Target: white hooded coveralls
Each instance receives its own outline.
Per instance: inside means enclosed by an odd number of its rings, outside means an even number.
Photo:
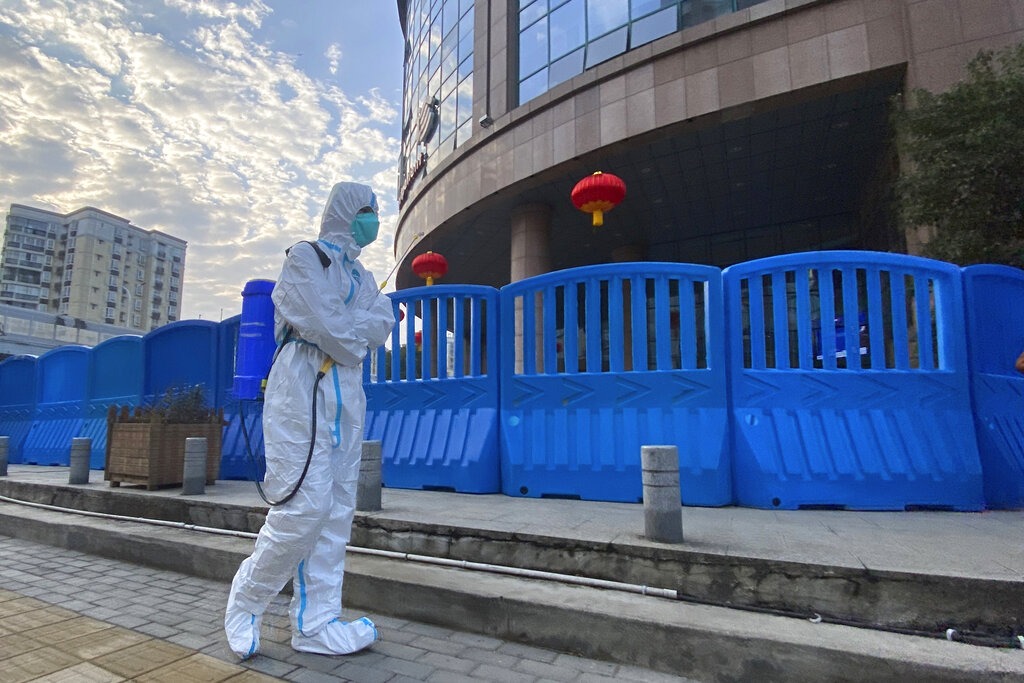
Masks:
[[[317,430],[310,468],[296,495],[285,504],[270,509],[251,556],[242,562],[233,581],[224,620],[231,650],[243,658],[257,652],[261,616],[272,598],[293,578],[293,595],[290,608],[294,648],[331,654],[344,654],[366,646],[376,638],[376,630],[366,618],[347,624],[341,621],[344,560],[353,520],[365,414],[361,364],[369,349],[379,348],[394,328],[392,300],[380,292],[372,275],[357,260],[360,250],[350,232],[352,220],[362,207],[378,208],[371,187],[354,183],[339,183],[333,188],[322,218],[318,244],[332,261],[325,270],[314,247],[300,242],[291,248],[271,296],[275,306],[275,336],[282,347],[268,378],[263,421],[266,462],[265,489],[270,499],[278,501],[293,489],[304,467],[310,444],[312,391],[317,373],[328,355],[335,363],[320,383],[316,400]]]

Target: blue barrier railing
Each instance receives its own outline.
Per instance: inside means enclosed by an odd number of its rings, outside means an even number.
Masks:
[[[1024,271],[1010,267],[991,265],[977,265],[963,269],[972,396],[979,451],[984,475],[984,490],[987,508],[1024,508],[1024,376],[1014,370],[1015,359],[1024,351]]]
[[[79,436],[91,438],[90,469],[103,469],[105,465],[107,430],[107,412],[110,405],[137,406],[141,404],[143,385],[143,348],[141,336],[123,335],[104,341],[91,349],[87,372],[88,377],[85,416]]]
[[[785,509],[820,506],[871,509],[902,509],[915,506],[972,510],[982,508],[981,470],[971,414],[960,272],[955,266],[916,257],[881,253],[832,251],[784,255],[732,266],[724,271],[728,333],[736,499],[741,505]]]
[[[729,455],[721,275],[717,268],[685,264],[644,262],[578,268],[552,273],[508,285],[501,290],[502,360],[501,391],[502,445],[502,491],[508,495],[636,502],[642,499],[640,451],[642,445],[676,445],[679,453],[682,502],[691,505],[726,505],[732,501],[731,468]]]
[[[219,323],[218,337],[218,406],[224,409],[225,426],[222,433],[220,472],[219,478],[233,480],[250,480],[256,475],[246,449],[244,426],[248,433],[254,452],[262,454],[262,427],[256,430],[253,423],[258,421],[261,412],[256,405],[243,411],[239,400],[233,394],[233,389],[236,361],[238,357],[241,326],[241,316],[234,316]]]
[[[143,400],[148,403],[159,400],[167,390],[174,387],[181,388],[197,385],[204,386],[204,400],[208,406],[218,406],[219,396],[218,352],[219,346],[218,324],[211,321],[195,320],[185,320],[164,325],[146,334],[143,338],[144,360],[144,375]]]
[[[37,361],[36,402],[31,429],[24,442],[22,461],[27,464],[48,465],[69,465],[71,440],[79,435],[85,418],[88,368],[90,348],[82,346],[63,346],[43,354]]]
[[[35,411],[36,393],[36,371],[37,357],[28,355],[9,357],[0,363],[0,435],[8,436],[8,461],[12,464],[22,464],[24,442],[32,426]]]
[[[368,404],[366,437],[384,441],[384,479],[389,486],[634,501],[640,499],[639,448],[646,443],[678,445],[684,505],[738,504],[762,507],[939,508],[1024,507],[1024,380],[1011,367],[1024,345],[1024,270],[978,265],[964,270],[926,259],[870,252],[814,252],[739,264],[726,270],[680,264],[640,263],[597,266],[548,274],[507,286],[500,294],[489,288],[445,286],[407,290],[392,295],[396,309],[409,315],[393,332],[391,348],[377,350],[363,365]],[[163,327],[142,339],[118,338],[96,347],[86,363],[71,348],[50,358],[14,357],[0,363],[0,434],[10,436],[10,463],[21,463],[33,423],[46,422],[32,438],[32,453],[48,452],[47,461],[65,463],[72,435],[94,438],[93,467],[105,436],[105,405],[157,398],[170,385],[203,384],[209,403],[232,410],[227,394],[238,337],[234,318],[221,324],[189,320]],[[251,465],[240,465],[241,431],[225,429],[225,455],[234,454],[238,478],[252,478]],[[246,418],[255,450],[262,452],[260,415],[256,405]],[[135,360],[141,365],[141,379],[128,370]],[[85,417],[55,414],[57,409],[77,411]],[[67,424],[82,420],[79,434]]]
[[[404,290],[390,295],[395,309],[396,322],[389,349],[382,347],[371,354],[364,363],[364,384],[367,400],[365,438],[383,441],[383,481],[387,487],[448,490],[473,493],[490,493],[500,491],[498,428],[498,291],[485,286],[435,286]],[[421,344],[417,345],[417,319]]]

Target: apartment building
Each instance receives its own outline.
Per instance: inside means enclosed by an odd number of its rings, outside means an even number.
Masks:
[[[72,319],[121,326],[145,332],[180,318],[182,286],[187,242],[155,230],[147,230],[131,225],[128,220],[93,207],[86,207],[64,214],[12,203],[6,219],[6,229],[0,266],[0,303],[45,312]]]

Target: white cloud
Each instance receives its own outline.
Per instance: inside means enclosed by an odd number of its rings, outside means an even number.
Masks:
[[[277,276],[285,247],[315,233],[321,205],[334,182],[349,179],[372,184],[382,202],[381,238],[364,252],[363,263],[382,279],[394,261],[390,245],[396,221],[397,106],[376,91],[348,94],[297,69],[294,58],[255,41],[252,33],[272,12],[263,1],[166,0],[160,16],[142,14],[130,0],[7,0],[0,4],[0,211],[15,202],[67,212],[89,204],[128,218],[139,227],[159,230],[188,240],[183,312],[185,317],[231,315],[240,309],[239,292],[248,278]],[[342,52],[335,44],[327,54],[335,71]]]
[[[336,74],[342,57],[342,52],[339,45],[336,43],[332,43],[326,51],[324,56],[328,58],[329,62],[329,70],[331,74]]]

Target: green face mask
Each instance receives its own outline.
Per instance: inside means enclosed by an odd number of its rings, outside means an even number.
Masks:
[[[375,213],[358,213],[352,222],[351,229],[352,235],[357,245],[362,248],[373,242],[377,237],[379,226],[379,221]]]

